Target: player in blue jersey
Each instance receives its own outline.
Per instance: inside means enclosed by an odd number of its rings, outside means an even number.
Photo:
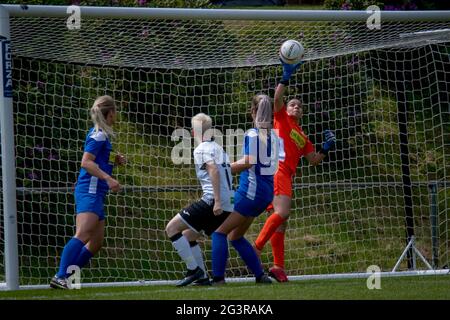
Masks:
[[[225,283],[225,271],[228,258],[228,239],[255,276],[257,283],[272,283],[269,277],[265,275],[258,257],[252,245],[243,237],[256,216],[259,216],[273,200],[273,177],[276,171],[278,162],[278,140],[272,128],[272,104],[269,97],[265,95],[257,95],[252,100],[251,114],[254,121],[255,127],[247,132],[244,138],[244,157],[231,165],[232,173],[241,173],[239,181],[239,189],[235,192],[234,203],[234,210],[216,231],[212,235],[212,254],[213,284],[220,284]]]
[[[125,157],[120,154],[116,155],[114,164],[109,162],[112,146],[110,141],[114,134],[112,127],[116,120],[116,106],[114,100],[109,96],[101,96],[96,99],[90,111],[94,127],[89,130],[85,142],[80,172],[75,189],[76,225],[76,235],[68,241],[62,252],[59,270],[50,283],[50,288],[61,289],[69,289],[68,278],[74,270],[74,266],[81,268],[86,265],[93,256],[99,251],[102,246],[104,235],[105,216],[104,209],[104,201],[108,191],[119,192],[121,185],[111,176],[114,165],[122,165],[126,163]]]

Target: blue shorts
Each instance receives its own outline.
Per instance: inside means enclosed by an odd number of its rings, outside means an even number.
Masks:
[[[237,212],[243,216],[248,217],[256,217],[265,211],[267,207],[273,200],[273,193],[264,198],[258,197],[253,200],[247,198],[246,195],[239,191],[239,189],[235,192],[234,199],[234,211]]]
[[[104,202],[106,195],[101,195],[86,193],[75,193],[75,199],[76,213],[78,214],[87,212],[91,212],[97,214],[99,218],[99,222],[105,219]]]

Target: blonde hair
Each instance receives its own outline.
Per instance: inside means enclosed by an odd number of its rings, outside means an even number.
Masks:
[[[105,133],[108,138],[114,137],[114,133],[112,128],[106,122],[106,118],[110,111],[116,111],[116,106],[114,100],[111,96],[105,95],[97,98],[94,103],[90,110],[90,114],[95,128],[95,132],[97,132],[101,129]]]
[[[255,119],[255,124],[256,128],[261,129],[272,129],[272,103],[269,97],[263,94],[260,94],[253,97],[252,102],[252,113],[256,112]]]
[[[191,122],[192,128],[196,128],[201,125],[202,130],[201,134],[203,135],[208,129],[211,129],[212,125],[212,121],[211,117],[203,113],[199,113],[192,117]]]
[[[272,103],[269,97],[263,94],[260,94],[253,97],[251,104],[251,113],[255,115],[254,117],[255,127],[259,129],[258,132],[259,139],[262,144],[261,147],[265,149],[262,150],[266,150],[268,137],[271,135],[272,121]]]

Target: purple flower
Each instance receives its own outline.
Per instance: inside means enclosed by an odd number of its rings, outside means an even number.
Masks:
[[[356,56],[352,56],[351,61],[347,62],[349,63],[347,64],[351,66],[358,65],[359,61],[359,58]]]
[[[404,5],[404,9],[407,10],[417,10],[418,8],[416,4],[414,3],[408,3]]]
[[[246,63],[251,64],[255,64],[257,60],[256,57],[256,52],[253,52],[251,55],[247,56]]]
[[[140,6],[145,6],[147,4],[147,0],[137,0],[137,4]]]
[[[37,88],[40,89],[44,89],[45,87],[45,83],[41,81],[37,81],[36,84]]]
[[[322,109],[321,106],[321,101],[316,101],[315,104],[315,108],[318,112],[319,111]]]
[[[143,29],[141,33],[141,37],[142,35],[144,38],[148,37],[149,33],[149,30],[147,29]]]
[[[39,144],[35,146],[34,149],[35,151],[39,152],[43,152],[45,148],[40,144]]]
[[[351,3],[347,2],[345,2],[341,7],[342,10],[351,10],[352,6],[351,7]]]
[[[60,157],[56,154],[50,153],[48,157],[46,158],[49,160],[58,160],[59,158]]]
[[[27,178],[31,180],[35,180],[40,179],[40,178],[39,174],[34,172],[31,172],[27,174]]]
[[[102,59],[107,60],[111,59],[112,57],[112,55],[110,51],[106,49],[102,49],[101,51],[101,55]]]
[[[334,32],[332,36],[333,41],[337,41],[336,40],[338,36],[338,32]]]
[[[331,57],[333,58],[330,58],[330,67],[334,69],[336,65],[336,62],[335,57]]]

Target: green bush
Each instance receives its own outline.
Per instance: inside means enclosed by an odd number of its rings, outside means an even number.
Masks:
[[[365,10],[368,6],[372,5],[376,5],[382,8],[384,3],[385,2],[379,1],[355,0],[325,0],[324,2],[324,6],[326,9],[337,10]]]
[[[447,1],[414,0],[391,0],[379,1],[357,0],[324,0],[324,6],[326,9],[337,10],[365,10],[368,6],[372,5],[376,5],[382,9],[391,11],[402,10],[448,10],[449,8]]]

